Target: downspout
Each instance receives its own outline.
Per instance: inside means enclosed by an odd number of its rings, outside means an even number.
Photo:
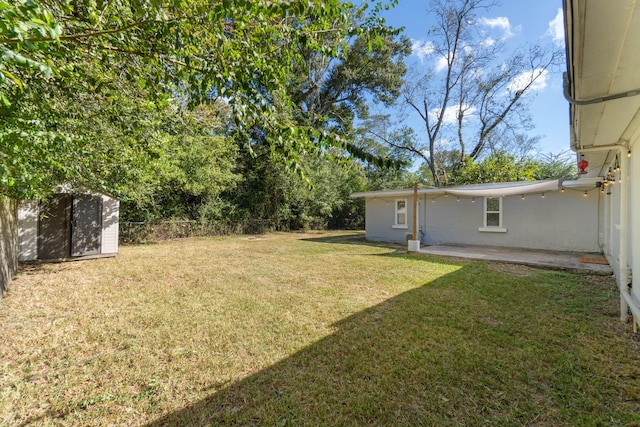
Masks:
[[[622,322],[626,322],[630,306],[636,317],[636,312],[640,314],[640,308],[635,304],[631,298],[628,287],[629,281],[628,258],[628,184],[628,175],[627,171],[628,165],[628,159],[625,153],[620,149],[618,153],[620,172],[620,216],[619,243],[620,247],[619,254],[619,276],[620,300],[620,318]]]

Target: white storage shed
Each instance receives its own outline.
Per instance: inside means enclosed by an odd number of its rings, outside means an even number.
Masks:
[[[21,202],[18,209],[18,225],[19,261],[52,260],[86,257],[115,256],[118,251],[118,239],[119,201],[107,195],[92,193],[56,193],[47,202],[29,201]]]

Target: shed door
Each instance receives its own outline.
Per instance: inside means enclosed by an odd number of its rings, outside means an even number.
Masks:
[[[71,236],[71,256],[79,256],[100,254],[101,250],[102,207],[102,198],[89,195],[75,195],[73,198],[73,209],[72,213],[73,217]]]
[[[41,205],[39,210],[38,233],[38,258],[43,259],[57,259],[69,257],[69,239],[70,241],[69,231],[71,196],[67,194],[58,194],[51,198],[48,202]]]

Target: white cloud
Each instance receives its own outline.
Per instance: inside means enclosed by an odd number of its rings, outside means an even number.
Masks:
[[[482,41],[482,44],[487,47],[489,47],[493,46],[496,42],[495,38],[489,37]]]
[[[545,69],[538,68],[531,71],[525,71],[514,78],[508,86],[508,90],[511,92],[516,92],[524,89],[531,84],[528,90],[531,91],[539,91],[546,88],[549,77],[549,72]]]
[[[459,109],[459,105],[454,105],[448,107],[445,111],[443,117],[443,124],[447,125],[457,123],[457,114]],[[463,107],[466,120],[476,112],[476,108],[465,105]],[[430,112],[431,117],[435,120],[439,113],[440,109],[435,109]]]
[[[509,20],[507,17],[487,18],[483,17],[478,20],[478,23],[482,25],[487,26],[493,29],[496,28],[502,30],[506,39],[514,35],[513,34]]]
[[[564,18],[563,13],[561,8],[558,8],[557,14],[553,20],[548,23],[548,29],[546,34],[551,36],[554,42],[564,43]]]
[[[447,69],[448,65],[448,61],[446,57],[440,56],[437,60],[435,66],[435,70],[436,72],[440,72]]]
[[[430,41],[425,41],[421,40],[411,39],[412,44],[411,49],[412,47],[412,54],[415,54],[421,61],[427,56],[431,55],[434,51],[434,44]]]

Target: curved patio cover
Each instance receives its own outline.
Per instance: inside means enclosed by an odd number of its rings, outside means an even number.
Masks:
[[[547,191],[552,191],[557,190],[561,187],[560,180],[547,180],[543,181],[518,182],[483,184],[445,188],[441,188],[442,191],[448,194],[460,196],[483,197],[495,197],[535,193],[541,193]]]

